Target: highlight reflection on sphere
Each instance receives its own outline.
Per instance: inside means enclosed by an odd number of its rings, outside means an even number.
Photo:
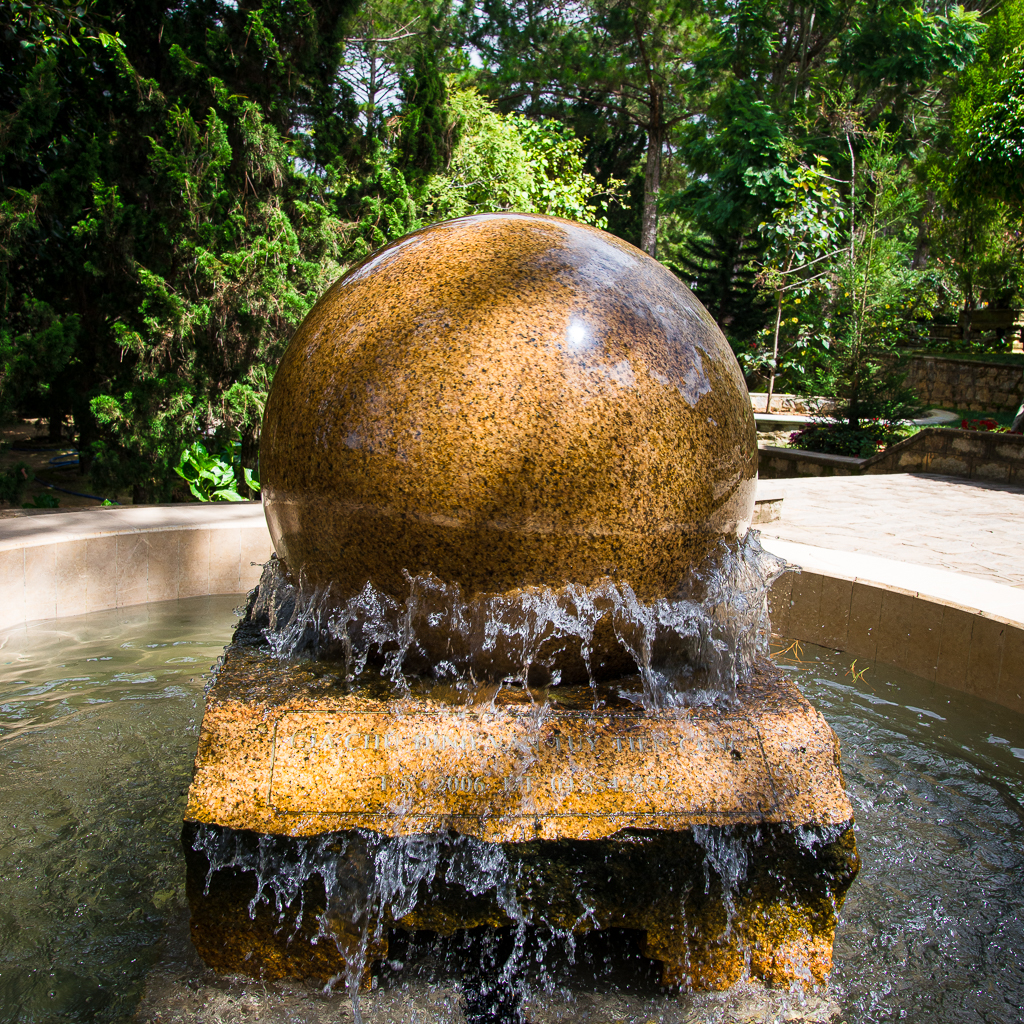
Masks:
[[[612,235],[555,218],[512,214],[470,217],[433,226],[386,247],[349,272],[321,299],[294,336],[270,392],[261,444],[265,506],[276,549],[289,569],[348,598],[369,582],[400,601],[408,595],[408,576],[431,573],[471,594],[501,592],[528,585],[628,583],[643,601],[669,594],[718,539],[742,536],[751,520],[757,461],[753,419],[742,375],[724,336],[691,292],[660,264]]]

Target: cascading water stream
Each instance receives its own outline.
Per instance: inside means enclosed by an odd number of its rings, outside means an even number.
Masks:
[[[349,681],[358,680],[370,665],[400,689],[409,675],[451,682],[465,690],[482,681],[523,686],[544,680],[555,685],[574,670],[592,685],[600,678],[602,666],[594,664],[595,637],[602,631],[613,635],[619,653],[603,676],[637,673],[643,687],[637,698],[647,710],[734,700],[738,683],[766,653],[770,628],[766,595],[785,563],[764,550],[753,532],[742,540],[719,544],[674,596],[643,604],[629,586],[606,581],[593,586],[529,587],[508,593],[465,598],[459,587],[428,575],[408,578],[409,596],[400,603],[368,583],[357,596],[339,601],[327,588],[308,589],[288,578],[275,558],[268,564],[246,617],[261,628],[277,659],[319,658],[342,661]]]
[[[341,978],[331,998],[304,984],[219,978],[197,961],[189,943],[180,849],[181,798],[191,775],[202,702],[202,678],[234,627],[231,597],[173,602],[47,623],[0,635],[3,682],[0,697],[0,823],[4,888],[0,1001],[7,1021],[93,1020],[114,1024],[220,1020],[333,1024],[352,1019]],[[893,670],[857,663],[855,679],[847,656],[782,641],[773,655],[834,726],[841,740],[846,783],[856,808],[864,867],[844,906],[837,933],[835,965],[827,988],[810,996],[740,984],[726,993],[661,995],[653,965],[638,953],[635,933],[610,931],[570,937],[526,927],[514,970],[527,975],[524,1014],[533,1022],[663,1021],[667,1024],[722,1024],[727,1021],[887,1024],[900,1020],[1016,1024],[1024,997],[1024,938],[1021,931],[1024,776],[1024,719],[1011,711]],[[366,1024],[460,1024],[479,976],[498,980],[516,936],[507,925],[484,940],[479,929],[450,937],[393,930],[388,958],[380,964],[379,987],[361,1002]],[[822,855],[835,833],[805,828],[792,835],[795,848]],[[741,898],[762,847],[734,828],[731,843],[746,844],[747,873],[733,899]],[[262,907],[276,906],[272,858],[267,857]],[[693,887],[704,893],[703,860],[694,866]],[[706,882],[719,886],[713,866]]]
[[[629,587],[606,581],[592,587],[532,588],[467,600],[458,587],[428,575],[410,578],[408,599],[399,603],[368,583],[357,596],[340,601],[328,590],[292,584],[275,558],[269,563],[245,613],[250,626],[259,626],[275,657],[282,662],[315,662],[336,667],[347,684],[357,687],[381,679],[399,696],[421,681],[448,685],[457,704],[514,685],[529,694],[541,718],[551,710],[539,693],[555,694],[567,675],[591,686],[593,708],[601,707],[608,675],[620,676],[627,661],[627,678],[612,682],[622,696],[648,710],[689,705],[730,705],[739,684],[766,653],[770,631],[766,593],[785,565],[762,549],[755,533],[721,545],[691,575],[686,588],[672,597],[643,604]],[[463,903],[485,900],[490,908],[481,920],[502,929],[487,949],[488,970],[476,970],[463,989],[467,1020],[522,1020],[519,1007],[528,996],[521,975],[525,947],[532,943],[541,962],[554,942],[571,961],[578,931],[588,928],[595,898],[584,879],[568,879],[565,900],[573,909],[554,915],[520,896],[531,889],[523,859],[504,846],[454,834],[396,836],[360,830],[286,842],[262,835],[256,843],[212,826],[199,826],[190,841],[208,862],[207,889],[216,871],[231,870],[255,873],[258,882],[248,910],[251,918],[263,904],[277,915],[278,926],[298,932],[304,921],[303,894],[311,881],[324,889],[315,942],[335,942],[346,963],[345,973],[328,981],[328,989],[344,980],[359,1022],[359,988],[366,982],[368,962],[385,954],[389,929],[404,919],[407,927],[424,927],[417,916],[429,893],[456,888]],[[705,895],[714,887],[732,908],[732,895],[746,880],[751,851],[763,841],[759,831],[703,826],[692,830],[693,855],[702,863]],[[604,678],[594,650],[611,635],[619,648]]]

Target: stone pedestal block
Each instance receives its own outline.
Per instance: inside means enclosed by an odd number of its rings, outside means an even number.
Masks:
[[[229,649],[207,699],[184,833],[194,943],[211,966],[261,977],[366,975],[386,951],[390,928],[440,932],[523,923],[565,931],[617,928],[636,930],[646,955],[661,962],[663,982],[701,989],[728,987],[745,972],[770,984],[818,983],[830,969],[835,920],[858,863],[834,733],[812,706],[767,663],[742,686],[735,706],[644,711],[634,703],[636,682],[536,690],[490,687],[474,692],[429,683],[397,696],[383,680],[347,684],[324,663],[278,664],[266,648],[240,639]]]

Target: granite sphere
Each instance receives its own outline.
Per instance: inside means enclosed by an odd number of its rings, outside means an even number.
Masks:
[[[263,497],[272,539],[289,572],[312,586],[330,585],[340,598],[357,594],[369,582],[400,601],[409,593],[409,577],[427,573],[460,586],[467,598],[529,586],[629,584],[642,601],[673,594],[718,539],[740,537],[751,523],[757,468],[756,434],[746,385],[730,346],[706,309],[669,270],[633,246],[598,229],[542,215],[486,214],[440,223],[398,240],[358,263],[324,294],[293,335],[268,397],[261,442]]]

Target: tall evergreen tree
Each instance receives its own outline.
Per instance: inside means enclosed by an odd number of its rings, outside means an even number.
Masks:
[[[684,251],[675,258],[673,267],[691,287],[721,327],[733,345],[738,348],[749,343],[764,322],[767,304],[756,288],[753,265],[763,254],[764,245],[760,241],[721,231],[707,236],[691,235],[686,242]]]
[[[88,14],[95,29],[71,44],[27,48],[17,36],[1,40],[3,127],[9,141],[0,158],[0,405],[45,400],[52,424],[73,410],[85,465],[98,483],[115,489],[132,483],[139,498],[166,498],[179,450],[198,433],[243,434],[247,459],[253,458],[261,390],[291,328],[311,305],[339,248],[343,227],[326,201],[336,187],[338,158],[352,132],[355,110],[349,91],[337,80],[346,20],[356,0],[256,0],[168,3],[151,0],[99,0]]]
[[[445,81],[430,46],[422,46],[418,49],[409,73],[402,80],[402,118],[399,162],[401,166],[425,174],[443,170],[448,166],[456,140],[456,126],[450,123]]]

